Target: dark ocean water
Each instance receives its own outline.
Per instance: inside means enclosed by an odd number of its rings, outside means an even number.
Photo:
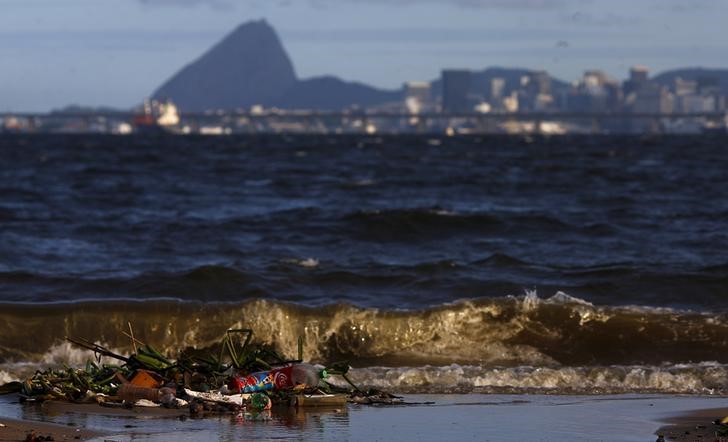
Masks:
[[[722,392],[728,380],[728,230],[728,139],[700,137],[579,137],[529,138],[319,137],[185,138],[181,137],[7,136],[0,138],[0,324],[0,374],[12,379],[19,367],[74,359],[73,351],[62,342],[65,335],[89,337],[117,349],[129,344],[120,331],[130,320],[147,340],[163,348],[212,345],[229,327],[254,326],[258,336],[294,354],[298,336],[305,336],[307,358],[323,361],[351,359],[365,382],[414,391],[555,389],[560,390]],[[399,367],[379,373],[376,366]]]

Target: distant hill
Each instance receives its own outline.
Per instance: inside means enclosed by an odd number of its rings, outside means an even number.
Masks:
[[[685,80],[698,80],[703,77],[712,78],[716,78],[721,88],[723,95],[728,95],[728,69],[687,68],[683,68],[666,71],[659,74],[654,77],[655,81],[665,86],[673,86],[675,79],[679,77]]]
[[[104,106],[95,107],[93,106],[84,106],[76,104],[72,104],[58,109],[52,109],[49,114],[78,114],[82,115],[97,114],[104,114],[125,113],[129,111],[128,109],[121,109]]]
[[[273,28],[263,20],[245,23],[241,25],[198,59],[185,67],[162,85],[152,96],[156,99],[171,99],[184,111],[202,111],[210,109],[225,109],[248,108],[254,104],[269,107],[325,109],[333,110],[351,106],[368,106],[401,99],[398,91],[384,91],[359,83],[346,82],[334,77],[323,77],[301,80],[297,78],[291,61]]]
[[[288,90],[277,102],[279,107],[286,108],[305,108],[327,110],[335,110],[355,106],[366,107],[384,103],[402,100],[402,91],[390,91],[377,89],[361,83],[353,82],[346,82],[333,76],[323,76],[300,81]]]
[[[234,109],[240,107],[248,107],[255,104],[270,105],[274,104],[282,92],[292,87],[297,81],[293,66],[274,30],[264,20],[244,23],[209,50],[197,60],[186,66],[160,87],[152,96],[158,99],[171,98],[182,110],[199,111],[210,109]]]

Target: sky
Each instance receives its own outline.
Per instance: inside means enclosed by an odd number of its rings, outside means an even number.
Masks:
[[[567,81],[577,80],[586,69],[600,69],[617,79],[625,78],[630,65],[646,65],[654,72],[685,66],[728,67],[728,1],[724,0],[0,0],[0,112],[41,112],[73,105],[129,108],[141,102],[174,73],[194,60],[242,22],[264,18],[277,30],[300,78],[329,74],[383,88],[399,88],[404,81],[436,79],[443,68],[483,69],[490,66],[520,67],[547,70],[554,76]]]

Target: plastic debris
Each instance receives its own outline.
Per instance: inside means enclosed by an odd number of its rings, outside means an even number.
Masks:
[[[299,359],[293,360],[285,358],[268,345],[252,343],[252,330],[246,329],[227,331],[220,344],[219,356],[212,351],[180,351],[177,359],[171,359],[153,347],[137,340],[129,323],[129,334],[122,332],[132,339],[134,353],[127,356],[118,354],[96,343],[83,339],[69,339],[73,344],[91,350],[98,356],[106,356],[120,361],[121,365],[110,365],[89,361],[83,369],[66,367],[40,371],[23,382],[13,382],[0,386],[0,394],[18,393],[21,401],[63,400],[78,403],[95,402],[101,405],[149,408],[189,408],[190,414],[231,411],[244,420],[270,420],[270,410],[275,406],[298,407],[343,407],[348,402],[363,404],[388,404],[401,403],[401,398],[384,392],[374,390],[364,391],[352,383],[347,376],[349,368],[348,362],[335,363],[328,366],[307,364],[302,361],[302,341],[299,341]],[[344,379],[352,388],[343,387],[328,382],[330,376],[338,376]]]

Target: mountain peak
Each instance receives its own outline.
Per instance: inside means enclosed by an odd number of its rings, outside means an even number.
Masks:
[[[267,28],[274,31],[268,22],[263,18],[256,20],[252,20],[245,22],[241,23],[235,30],[238,31],[248,28]]]
[[[400,91],[384,91],[358,83],[345,82],[335,77],[321,77],[298,81],[292,64],[273,27],[264,18],[241,24],[199,58],[182,69],[157,90],[152,97],[159,99],[171,98],[183,111],[193,112],[214,109],[230,109],[247,108],[253,105],[304,109],[340,109],[351,106],[364,106],[400,100]]]
[[[156,98],[171,98],[184,110],[201,110],[221,108],[228,109],[250,106],[256,104],[269,105],[275,102],[282,92],[293,86],[297,80],[292,64],[275,31],[265,20],[257,20],[241,24],[197,60],[186,66],[163,85],[152,95]]]

